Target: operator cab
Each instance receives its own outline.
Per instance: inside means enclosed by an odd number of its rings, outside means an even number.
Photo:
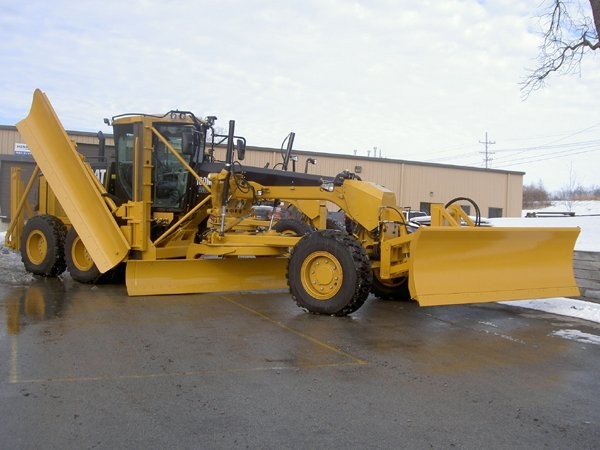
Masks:
[[[187,113],[171,113],[161,116],[127,116],[113,121],[115,149],[115,160],[110,170],[111,175],[108,181],[108,191],[120,203],[151,198],[152,210],[177,213],[184,212],[192,202],[197,200],[198,190],[196,181],[187,170],[185,164],[193,168],[198,166],[204,161],[205,135],[205,126]],[[151,155],[146,154],[151,150]]]

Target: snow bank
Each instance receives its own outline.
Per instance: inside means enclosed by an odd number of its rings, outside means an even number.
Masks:
[[[532,211],[537,213],[544,212],[574,212],[576,217],[565,217],[561,216],[526,218],[528,217],[512,218],[501,218],[489,219],[493,226],[502,227],[580,227],[581,231],[575,246],[575,250],[579,251],[600,252],[600,201],[581,201],[568,203],[559,201],[553,203],[551,207],[535,210],[523,210],[523,217],[528,212]]]
[[[27,272],[26,271],[21,260],[20,254],[11,250],[4,245],[5,239],[5,230],[0,233],[0,285],[17,286],[28,286],[33,280],[33,275]]]
[[[600,252],[600,216],[577,216],[575,217],[548,217],[526,218],[497,218],[488,220],[496,227],[580,227],[581,231],[575,245],[575,250],[579,251]]]

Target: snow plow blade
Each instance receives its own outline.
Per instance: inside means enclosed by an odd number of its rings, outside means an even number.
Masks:
[[[266,258],[255,259],[257,258],[189,259],[148,261],[138,260],[128,260],[126,270],[126,282],[128,295],[133,296],[171,294],[208,293],[216,292],[235,291],[279,289],[287,288],[286,274],[287,266],[287,258]]]
[[[36,88],[29,116],[17,123],[16,127],[34,156],[35,160],[60,203],[73,227],[74,227],[97,267],[103,273],[114,267],[128,255],[129,245],[102,197],[93,178],[93,174],[84,163],[63,127],[45,94]]]
[[[580,228],[477,228],[424,227],[415,232],[411,244],[409,267],[409,287],[412,297],[424,306],[477,303],[580,295],[573,273],[573,250]]]

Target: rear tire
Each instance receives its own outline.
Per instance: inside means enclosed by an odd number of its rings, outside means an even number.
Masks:
[[[47,215],[40,215],[30,218],[27,222],[23,230],[21,245],[20,244],[21,258],[26,270],[36,275],[48,277],[54,277],[63,273],[66,267],[65,262],[64,247],[66,228],[62,221],[55,216]]]
[[[65,248],[66,264],[71,277],[75,280],[81,283],[94,283],[98,281],[102,275],[93,261],[79,236],[73,227],[67,233],[65,244]]]
[[[303,237],[293,249],[288,264],[288,283],[292,297],[300,307],[312,313],[342,316],[352,313],[360,308],[368,296],[372,280],[372,271],[368,257],[364,249],[355,239],[344,232],[333,230],[320,230]]]
[[[299,220],[293,219],[281,219],[273,226],[273,230],[284,234],[296,236],[303,236],[312,232],[313,230],[310,225],[305,222]]]
[[[371,292],[377,297],[383,300],[394,300],[407,301],[411,300],[411,297],[408,286],[408,277],[400,277],[388,280],[384,280],[379,277],[379,270],[373,270],[373,282],[371,286]]]

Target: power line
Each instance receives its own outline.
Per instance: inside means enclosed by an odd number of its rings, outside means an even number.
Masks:
[[[520,146],[511,148],[506,147],[497,149],[492,153],[488,147],[496,142],[490,141],[487,132],[485,140],[478,142],[487,146],[484,152],[473,150],[458,154],[444,156],[440,154],[453,150],[448,149],[437,152],[441,156],[426,159],[425,162],[449,162],[469,166],[476,166],[480,165],[474,160],[478,153],[483,153],[487,169],[492,158],[490,156],[494,153],[494,167],[501,168],[515,166],[559,158],[600,151],[600,139],[583,140],[572,142],[564,142],[565,140],[589,131],[599,126],[599,122],[579,130],[562,135],[546,136],[547,141],[539,145]],[[522,141],[541,138],[539,137],[517,139],[511,138],[503,139],[503,141]]]
[[[598,140],[571,142],[573,143],[560,143],[569,138],[589,131],[599,126],[600,122],[597,122],[589,126],[572,132],[563,133],[551,136],[539,136],[524,138],[503,138],[503,142],[535,140],[544,139],[551,139],[544,143],[539,145],[522,146],[511,148],[503,148],[497,149],[491,154],[504,153],[506,154],[494,159],[496,165],[512,163],[523,159],[535,158],[538,159],[544,155],[531,155],[536,151],[545,151],[573,146],[572,151],[581,150],[582,145],[585,149],[587,144],[600,143]],[[478,165],[470,159],[478,152],[474,150],[463,153],[451,155],[434,157],[426,160],[426,162],[440,162],[454,160],[469,159],[464,165]],[[432,153],[429,155],[444,153],[453,150],[448,149]],[[489,142],[486,132],[486,137],[485,141],[478,141],[481,143]],[[469,146],[456,146],[455,150],[466,147]],[[519,156],[524,153],[530,153],[527,155]],[[488,146],[488,156],[490,154]]]
[[[587,127],[573,132],[559,133],[551,135],[543,136],[532,136],[524,138],[503,138],[504,142],[523,141],[540,140],[545,139],[558,138],[546,143],[549,144],[559,142],[575,135],[583,133],[592,129],[599,126],[600,122],[597,122]]]
[[[529,157],[530,158],[522,161],[516,160],[512,162],[508,162],[507,164],[501,164],[502,167],[507,167],[524,164],[548,160],[551,159],[560,158],[598,151],[600,151],[600,147],[589,149],[575,149],[571,150],[555,152],[547,155],[533,155]]]
[[[600,150],[600,140],[592,140],[588,141],[583,141],[553,145],[549,145],[519,149],[513,149],[517,153],[500,157],[497,161],[501,166],[509,165],[513,165],[535,161],[541,161],[555,157],[563,157],[581,153],[583,149],[586,152]],[[525,152],[529,154],[518,156]],[[543,153],[539,153],[541,150]]]
[[[505,148],[496,150],[496,152],[516,152],[521,153],[530,151],[541,150],[545,150],[561,148],[570,147],[575,147],[585,145],[592,145],[600,143],[600,140],[596,139],[585,141],[578,141],[559,144],[546,144],[534,146],[525,147]]]
[[[442,157],[425,160],[425,162],[440,162],[449,160],[458,159],[465,157],[470,157],[477,154],[477,152],[476,151],[473,151],[469,152],[456,155]]]
[[[489,154],[494,154],[493,152],[489,152],[488,147],[496,143],[495,141],[489,141],[488,137],[488,133],[486,130],[485,137],[485,141],[480,141],[478,142],[485,145],[485,152],[479,152],[485,154],[484,158],[485,168],[487,169],[492,159]]]

